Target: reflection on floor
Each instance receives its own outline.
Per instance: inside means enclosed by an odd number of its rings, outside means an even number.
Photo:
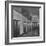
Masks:
[[[24,25],[23,27],[25,28],[23,28],[23,33],[22,34],[20,34],[20,30],[18,30],[20,27],[19,28],[17,27],[16,31],[14,31],[14,37],[30,37],[30,36],[39,36],[39,25],[35,27],[35,26],[32,26],[32,29],[31,26],[27,26],[27,27]],[[16,33],[15,32],[16,32]]]
[[[29,36],[27,37],[34,36],[39,36],[39,33],[37,31],[39,30],[35,30],[35,31],[30,32],[32,31],[24,33],[21,35],[19,36],[25,37]]]

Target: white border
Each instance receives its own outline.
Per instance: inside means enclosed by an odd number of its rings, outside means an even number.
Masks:
[[[10,3],[9,6],[9,43],[13,43],[16,42],[14,43],[19,42],[26,42],[31,41],[29,42],[36,41],[42,41],[43,39],[43,5],[41,4],[26,4],[14,3]],[[39,9],[40,17],[40,36],[38,37],[25,37],[15,38],[11,39],[11,5],[13,5],[18,6],[16,5],[21,6],[39,6],[37,7],[41,6],[40,11]]]

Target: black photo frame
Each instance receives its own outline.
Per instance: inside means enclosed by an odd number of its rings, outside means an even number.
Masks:
[[[6,45],[11,44],[9,45],[14,44],[21,44],[34,43],[41,43],[45,42],[45,3],[41,2],[28,2],[24,1],[26,2],[20,1],[5,1],[5,43]],[[10,23],[9,18],[10,20],[9,15],[9,8],[11,8],[11,13],[12,14],[13,13],[12,8],[12,6],[20,7],[32,7],[33,9],[34,6],[29,6],[25,5],[25,6],[23,4],[33,4],[42,5],[43,7],[43,36],[42,34],[43,38],[41,41],[32,41],[20,42],[11,42],[10,44],[9,40],[10,42],[9,37],[10,37],[9,32],[9,28],[10,30],[9,25],[9,21]],[[15,3],[19,3],[21,5],[22,3],[23,6],[15,5],[14,6]],[[11,20],[13,19],[12,18],[13,16],[11,15]],[[11,7],[9,5],[10,3]],[[35,6],[37,7],[39,7],[39,6]],[[12,27],[12,26],[11,24],[11,29]],[[12,22],[12,21],[11,22],[12,25]],[[13,6],[12,4],[13,3]],[[42,7],[40,7],[40,8],[41,8]],[[14,38],[14,40],[15,40],[15,39]]]

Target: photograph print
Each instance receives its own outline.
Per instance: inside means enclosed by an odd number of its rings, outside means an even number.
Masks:
[[[44,19],[45,16],[45,12],[44,14],[45,11],[44,6],[45,8],[45,3],[35,2],[20,2],[16,1],[18,2],[14,1],[16,2],[12,1],[14,2],[10,1],[8,2],[7,0],[6,2],[6,28],[5,32],[6,30],[5,37],[5,43],[8,44],[21,44],[25,43],[23,44],[28,43],[40,43],[45,42],[45,26],[44,28],[45,22],[44,24],[45,21],[45,17]]]
[[[13,37],[29,37],[34,36],[32,37],[36,36],[39,36],[39,25],[40,27],[39,22],[39,11],[40,7],[20,7],[12,6],[12,16],[13,14],[12,19],[12,27],[13,35],[12,33]]]

